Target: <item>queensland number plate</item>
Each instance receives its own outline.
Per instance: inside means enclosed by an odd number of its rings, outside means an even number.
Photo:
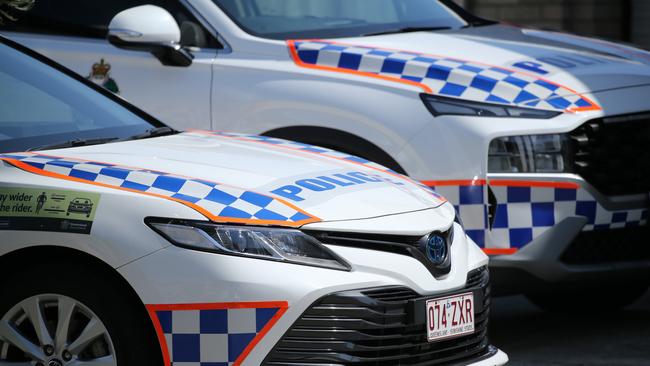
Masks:
[[[473,293],[466,293],[464,294],[456,295],[428,300],[426,304],[427,334],[429,343],[431,342],[463,335],[473,333],[475,329],[474,324],[474,298]]]

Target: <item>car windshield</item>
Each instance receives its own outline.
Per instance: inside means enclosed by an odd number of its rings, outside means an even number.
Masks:
[[[162,124],[155,125],[132,112],[124,106],[72,77],[30,56],[11,47],[0,39],[0,108],[0,153],[36,150],[59,144],[58,148],[71,146],[64,146],[66,142],[75,141],[80,145],[125,139],[162,126]]]
[[[396,33],[418,30],[455,29],[467,26],[467,22],[448,7],[436,0],[212,0],[230,17],[247,32],[261,37],[281,40],[292,39],[352,37],[388,33]]]

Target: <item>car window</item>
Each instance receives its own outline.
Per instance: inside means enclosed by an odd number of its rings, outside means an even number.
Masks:
[[[74,139],[95,139],[112,138],[121,139],[141,133],[156,127],[118,103],[82,83],[39,61],[0,43],[0,116],[0,152],[23,151],[54,143],[58,143]]]
[[[16,11],[11,14],[13,19],[6,19],[0,25],[0,29],[12,31],[74,36],[80,37],[105,38],[108,30],[108,25],[114,16],[121,11],[134,7],[147,4],[155,5],[163,8],[172,14],[178,23],[182,35],[181,41],[184,46],[192,46],[204,48],[218,48],[218,42],[191,14],[186,8],[175,0],[35,0],[32,8],[24,12]]]
[[[468,25],[462,18],[437,0],[212,0],[246,31],[259,36],[275,39],[325,38],[361,36],[365,34],[382,32],[411,27],[457,28]]]

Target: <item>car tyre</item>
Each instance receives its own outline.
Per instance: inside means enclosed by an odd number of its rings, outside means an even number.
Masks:
[[[151,322],[141,303],[132,299],[132,295],[111,277],[95,271],[91,268],[77,263],[52,263],[54,264],[24,266],[24,270],[15,271],[0,282],[3,294],[0,298],[0,349],[4,349],[4,354],[0,352],[0,365],[5,361],[32,361],[47,366],[54,359],[62,364],[84,360],[91,361],[103,358],[109,361],[101,364],[121,366],[162,366],[162,357]],[[84,346],[80,346],[83,330],[92,330],[96,336]],[[22,348],[16,347],[10,340],[19,340],[23,337]],[[67,319],[68,326],[59,326],[59,319]],[[33,351],[40,356],[30,356],[24,349]],[[34,323],[44,324],[39,333]],[[69,316],[59,316],[70,308]],[[44,363],[36,359],[45,355]],[[57,332],[66,327],[65,333]],[[16,330],[21,336],[15,336]]]

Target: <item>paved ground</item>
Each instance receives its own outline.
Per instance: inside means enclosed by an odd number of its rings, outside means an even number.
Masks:
[[[491,342],[508,353],[511,361],[508,365],[572,365],[624,365],[650,365],[650,290],[641,300],[627,308],[614,312],[604,310],[602,318],[584,317],[580,318],[543,312],[529,302],[522,296],[503,297],[494,299],[491,328]]]

